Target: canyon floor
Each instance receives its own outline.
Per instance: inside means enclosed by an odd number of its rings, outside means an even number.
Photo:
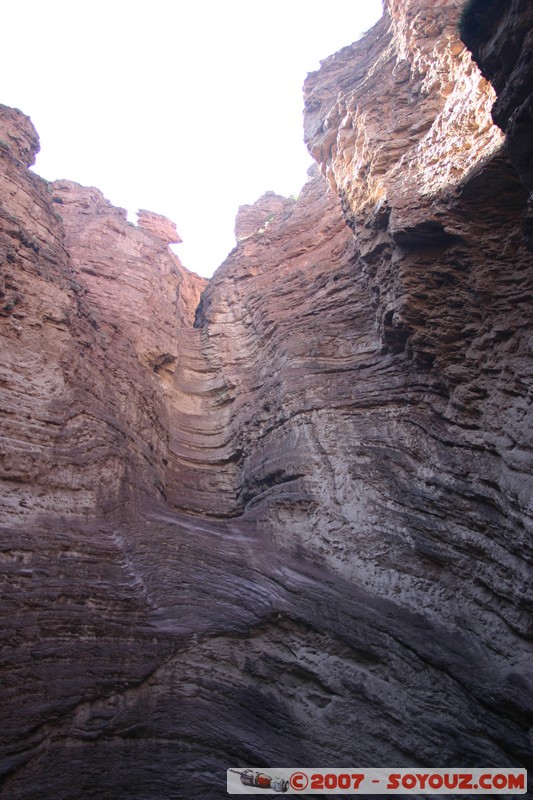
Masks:
[[[168,246],[180,238],[172,221],[144,210],[135,226],[97,190],[65,180],[48,183],[30,170],[40,143],[32,122],[21,111],[0,106],[0,493],[1,667],[0,796],[9,800],[141,800],[225,797],[228,767],[533,767],[533,598],[532,594],[533,466],[532,192],[533,188],[533,17],[527,0],[488,3],[482,15],[477,0],[384,0],[384,16],[362,39],[326,59],[304,84],[304,137],[316,164],[297,200],[268,192],[237,215],[235,248],[208,282],[187,270]]]

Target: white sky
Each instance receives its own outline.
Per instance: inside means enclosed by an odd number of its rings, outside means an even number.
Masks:
[[[3,36],[0,57],[2,81],[1,102],[21,109],[32,118],[42,142],[35,170],[48,179],[66,178],[101,189],[113,204],[127,208],[131,220],[139,207],[166,215],[175,222],[184,242],[175,248],[185,266],[209,276],[234,246],[233,222],[239,205],[254,202],[267,189],[286,195],[299,193],[311,161],[302,140],[302,85],[307,73],[318,68],[319,61],[360,37],[381,16],[381,0],[187,0],[9,0],[2,9]]]

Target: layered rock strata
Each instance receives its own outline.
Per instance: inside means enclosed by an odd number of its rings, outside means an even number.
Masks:
[[[507,0],[500,3],[493,2],[483,5],[479,1],[467,3],[463,12],[460,27],[463,39],[471,51],[483,74],[492,83],[498,94],[492,110],[492,116],[497,125],[507,134],[506,147],[515,167],[530,192],[533,188],[533,170],[531,164],[531,139],[533,128],[533,67],[531,57],[533,46],[533,9],[527,0]]]
[[[237,246],[208,284],[187,272],[168,248],[176,229],[162,217],[142,211],[136,228],[97,191],[64,181],[49,185],[25,169],[38,143],[30,122],[19,112],[1,109],[2,200],[3,471],[3,664],[2,797],[87,798],[224,797],[226,767],[242,765],[531,766],[531,613],[532,451],[531,254],[523,226],[528,199],[527,180],[490,117],[495,95],[457,36],[461,4],[447,0],[387,0],[382,21],[360,41],[328,59],[305,83],[306,138],[323,174],[313,174],[297,200],[268,193],[254,206],[241,208],[236,225]],[[494,34],[478,34],[481,48]]]

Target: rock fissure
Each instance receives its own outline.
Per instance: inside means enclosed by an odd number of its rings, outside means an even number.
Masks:
[[[226,795],[225,770],[237,766],[351,765],[531,767],[533,493],[532,430],[533,367],[531,223],[532,17],[527,0],[505,0],[494,13],[482,13],[478,0],[385,0],[383,18],[361,40],[326,59],[304,84],[304,137],[317,163],[298,199],[270,193],[238,211],[235,247],[209,282],[187,271],[168,245],[180,240],[174,223],[143,209],[135,226],[97,190],[63,180],[49,184],[28,170],[39,147],[33,124],[21,112],[0,105],[0,480],[1,675],[0,795],[9,800],[92,798],[219,798]]]

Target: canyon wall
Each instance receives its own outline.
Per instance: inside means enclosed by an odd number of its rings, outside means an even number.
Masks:
[[[241,206],[236,223],[236,247],[208,283],[187,271],[167,246],[180,238],[171,221],[143,210],[135,227],[96,190],[65,181],[48,184],[28,170],[39,144],[30,120],[18,111],[0,107],[2,414],[1,444],[2,708],[0,796],[15,800],[35,798],[221,798],[228,766],[531,766],[532,693],[531,540],[533,517],[530,181],[528,4],[510,0],[476,26],[460,23],[479,68],[457,34],[463,4],[452,0],[386,0],[382,20],[358,42],[325,60],[305,84],[305,140],[317,163],[297,200],[268,192],[252,206]],[[512,58],[506,40],[524,44]]]

